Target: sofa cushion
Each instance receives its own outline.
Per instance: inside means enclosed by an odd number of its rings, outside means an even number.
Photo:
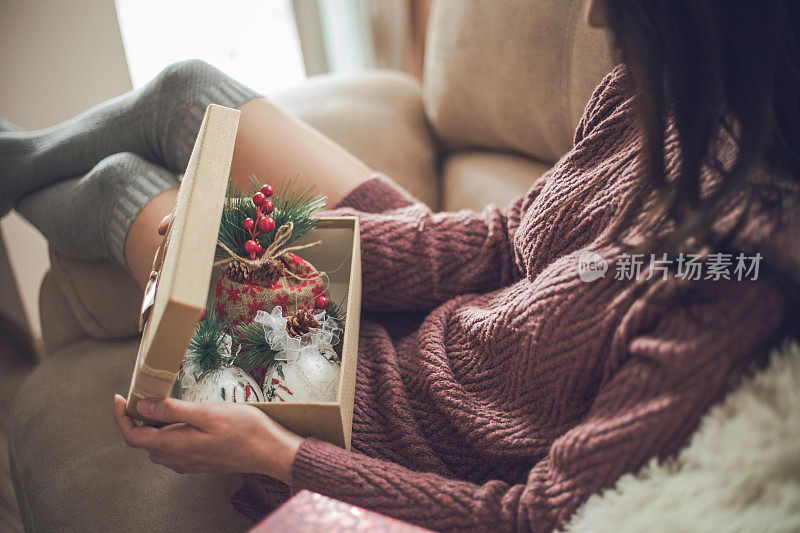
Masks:
[[[274,95],[269,98],[283,109],[300,118],[351,152],[373,169],[386,173],[415,196],[435,209],[438,201],[436,173],[437,151],[424,112],[419,81],[408,75],[391,71],[376,71],[356,74],[333,74],[314,77],[300,85]]]
[[[488,204],[493,203],[501,207],[508,205],[512,200],[528,191],[535,181],[541,177],[552,166],[526,157],[509,154],[481,151],[472,151],[452,154],[445,158],[442,164],[443,196],[444,210],[451,211],[469,209],[480,211]]]
[[[495,2],[476,0],[437,0],[432,9],[426,47],[423,90],[426,110],[438,138],[448,149],[477,148],[515,151],[552,164],[571,147],[576,125],[594,88],[613,67],[606,36],[602,31],[590,29],[584,22],[583,0],[522,0]]]
[[[127,448],[111,418],[113,393],[127,394],[139,340],[133,340],[109,342],[89,340],[79,342],[45,359],[23,385],[12,409],[9,439],[9,457],[21,513],[27,531],[245,531],[251,523],[231,507],[230,497],[240,484],[239,475],[180,475],[150,462],[146,451]]]

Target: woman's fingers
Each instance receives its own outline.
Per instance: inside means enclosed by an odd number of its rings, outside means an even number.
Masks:
[[[113,415],[115,422],[123,433],[136,427],[135,423],[126,413],[126,399],[117,393],[114,397],[114,408]]]
[[[183,422],[199,428],[204,428],[207,416],[205,412],[207,408],[198,403],[185,401],[171,398],[160,400],[142,400],[138,402],[137,407],[140,413],[150,419],[166,423],[172,423]]]
[[[140,448],[147,448],[151,446],[151,442],[158,429],[148,426],[137,426],[134,420],[127,416],[126,411],[126,400],[119,395],[115,395],[114,402],[114,420],[121,432],[125,441],[128,446]]]
[[[158,227],[158,234],[164,236],[167,231],[172,218],[172,212],[163,218],[160,223]]]

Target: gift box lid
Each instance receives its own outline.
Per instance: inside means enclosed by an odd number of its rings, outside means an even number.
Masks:
[[[128,397],[128,415],[146,421],[137,411],[138,401],[145,398],[164,398],[170,394],[186,348],[205,307],[212,271],[221,216],[223,210],[240,113],[239,111],[212,104],[207,109],[177,197],[173,219],[163,243],[156,256],[142,306],[143,328],[142,337]]]

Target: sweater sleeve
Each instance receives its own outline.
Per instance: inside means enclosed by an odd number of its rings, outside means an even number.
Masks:
[[[334,210],[323,212],[325,216],[357,216],[360,222],[362,266],[362,307],[368,310],[391,311],[427,311],[459,294],[489,291],[509,283],[520,274],[514,260],[512,238],[519,221],[524,196],[520,196],[504,210],[492,204],[480,212],[468,210],[435,213],[386,176],[377,174],[353,189],[341,200]]]
[[[307,439],[298,452],[293,467],[293,491],[307,489],[437,531],[549,531],[563,524],[594,492],[612,485],[621,474],[640,468],[650,457],[662,457],[676,452],[693,430],[708,407],[723,394],[731,366],[758,351],[777,328],[783,313],[753,291],[727,308],[716,307],[711,314],[702,309],[677,313],[652,321],[653,307],[638,305],[626,327],[638,331],[624,342],[623,362],[601,386],[590,409],[581,422],[553,442],[548,453],[531,467],[525,483],[511,484],[498,480],[475,484],[411,470],[401,466],[344,450],[319,440]],[[726,335],[720,335],[721,328],[709,325],[704,319],[721,319],[719,312],[739,324],[760,320],[760,328],[725,329]],[[773,302],[781,300],[778,294],[769,294]]]

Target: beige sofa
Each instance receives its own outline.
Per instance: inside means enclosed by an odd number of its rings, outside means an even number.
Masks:
[[[423,84],[400,73],[382,72],[315,78],[273,100],[323,131],[376,169],[384,171],[429,205],[442,210],[479,209],[492,202],[503,205],[529,188],[571,145],[574,128],[595,85],[612,66],[605,36],[584,26],[582,0],[493,1],[483,0],[438,0],[434,5],[429,28]],[[111,420],[112,394],[126,392],[138,344],[136,322],[141,292],[126,272],[110,265],[78,262],[52,253],[52,268],[42,283],[40,305],[47,357],[28,380],[14,406],[11,425],[10,452],[15,485],[24,522],[29,531],[237,531],[250,524],[229,505],[229,498],[240,482],[237,476],[182,476],[150,463],[145,452],[126,448]],[[594,517],[610,513],[618,523],[621,515],[596,502],[572,527],[591,530]]]

